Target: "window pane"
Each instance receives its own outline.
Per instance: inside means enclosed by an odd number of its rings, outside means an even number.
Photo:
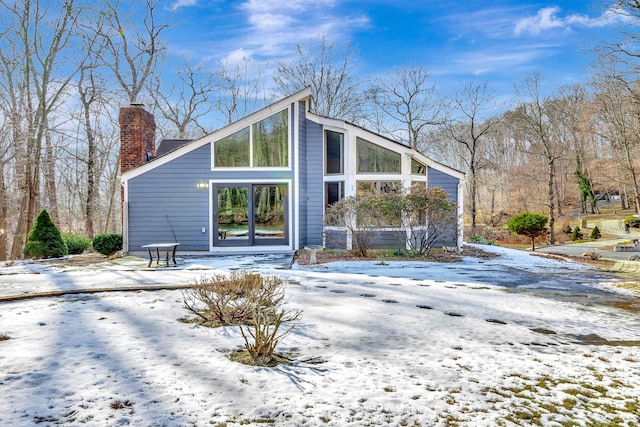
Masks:
[[[411,163],[411,173],[414,175],[426,175],[426,166],[412,158]]]
[[[249,238],[248,201],[248,187],[241,186],[239,187],[219,187],[217,196],[218,198],[218,238],[223,240],[230,239],[241,239],[246,240]]]
[[[326,131],[326,152],[325,156],[326,160],[326,174],[343,174],[343,142],[344,134],[330,131]]]
[[[329,207],[334,203],[344,198],[344,184],[343,180],[338,182],[325,182],[325,209]]]
[[[400,154],[389,150],[357,137],[358,173],[400,173]]]
[[[253,125],[253,167],[284,167],[288,166],[288,109],[273,115]]]
[[[357,181],[356,195],[357,197],[377,194],[376,183],[375,181]]]
[[[399,192],[400,188],[400,182],[398,181],[381,181],[379,184],[379,192],[382,193],[395,193]]]
[[[249,167],[249,128],[247,127],[214,143],[214,163],[215,167]]]
[[[283,239],[285,236],[285,213],[286,185],[256,185],[254,188],[254,210],[255,232],[255,238],[264,239]]]

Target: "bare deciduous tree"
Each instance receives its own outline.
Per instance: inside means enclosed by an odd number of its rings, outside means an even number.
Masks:
[[[518,122],[523,136],[527,139],[525,149],[532,154],[543,159],[547,168],[547,196],[546,201],[548,209],[549,223],[549,240],[551,244],[555,243],[554,223],[555,219],[555,197],[554,188],[556,177],[556,163],[562,156],[561,150],[553,139],[551,132],[553,121],[548,109],[549,98],[542,95],[542,83],[540,75],[536,73],[525,78],[521,85],[515,89],[521,103],[513,113]]]
[[[37,208],[42,170],[42,158],[51,121],[51,115],[63,100],[81,62],[81,58],[73,58],[73,38],[81,10],[73,0],[66,1],[60,5],[46,4],[29,0],[20,1],[0,0],[3,22],[7,30],[0,44],[0,75],[4,112],[11,124],[16,158],[16,175],[19,181],[20,196],[19,209],[11,252],[11,258],[21,258],[27,232],[33,224]]]
[[[164,118],[175,127],[176,137],[181,140],[196,135],[189,135],[189,127],[196,127],[199,131],[200,136],[206,133],[205,125],[198,123],[200,119],[212,111],[214,103],[212,99],[214,94],[214,79],[212,75],[205,72],[200,66],[194,67],[185,60],[183,65],[177,72],[176,78],[168,89],[163,86],[163,79],[161,75],[156,75],[152,80],[150,92],[156,107]]]
[[[240,61],[223,61],[217,68],[215,73],[216,81],[215,85],[217,94],[216,107],[226,120],[225,124],[229,124],[255,111],[266,102],[263,74],[263,68],[258,68],[254,70],[250,70],[250,61],[244,56]]]
[[[334,118],[356,121],[360,119],[361,115],[360,110],[363,99],[360,95],[360,83],[353,71],[357,51],[349,45],[338,45],[323,37],[319,40],[314,40],[305,44],[297,43],[295,55],[292,59],[277,62],[277,66],[274,77],[274,81],[280,95],[286,96],[310,86],[313,94],[310,110],[317,114]]]
[[[624,173],[633,193],[636,212],[640,212],[640,189],[639,185],[640,177],[635,154],[640,143],[638,136],[640,132],[640,98],[635,87],[631,86],[618,75],[610,74],[599,79],[594,83],[598,91],[595,102],[598,107],[596,111],[600,119],[599,134],[610,143],[620,168]]]
[[[422,139],[429,126],[434,126],[444,123],[445,102],[442,96],[437,92],[436,87],[430,80],[431,76],[428,69],[417,65],[412,65],[407,67],[397,68],[392,72],[382,77],[375,79],[369,93],[376,107],[383,111],[392,120],[386,123],[386,133],[398,140],[406,140],[412,148],[418,148],[418,144]]]
[[[159,0],[144,0],[144,17],[142,22],[137,22],[131,17],[127,17],[123,10],[127,7],[137,7],[136,3],[129,4],[118,0],[103,0],[103,8],[100,12],[100,16],[94,26],[94,30],[102,39],[101,47],[98,53],[102,59],[102,64],[110,69],[119,86],[125,93],[130,103],[140,102],[141,95],[149,78],[157,71],[158,64],[166,48],[161,38],[162,32],[171,25],[167,22],[157,22],[160,4]]]
[[[483,166],[481,155],[484,141],[486,136],[496,131],[500,121],[500,116],[495,114],[497,106],[495,102],[497,96],[495,91],[491,90],[487,82],[469,82],[457,90],[452,99],[453,110],[450,120],[444,128],[447,136],[457,143],[464,149],[461,157],[467,168],[467,179],[471,209],[471,221],[472,231],[474,234],[476,227],[478,188],[478,172]]]

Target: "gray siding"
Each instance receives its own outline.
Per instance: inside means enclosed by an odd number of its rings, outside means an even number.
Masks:
[[[330,230],[325,230],[325,247],[331,249],[346,249],[347,241],[347,235],[346,231]]]
[[[323,216],[324,210],[324,145],[323,126],[307,120],[306,127],[307,136],[306,141],[306,183],[305,190],[301,195],[306,198],[307,210],[307,216],[306,237],[307,245],[322,245]]]
[[[406,235],[404,232],[400,233],[399,231],[381,231],[375,238],[375,239],[370,246],[370,249],[389,249],[398,248],[404,251],[406,243]]]
[[[458,191],[459,179],[445,173],[428,167],[428,185],[430,188],[439,187],[443,188],[447,193],[449,200],[458,203]],[[455,228],[443,234],[435,244],[438,246],[457,246],[457,230]]]
[[[429,188],[439,187],[443,188],[446,192],[450,200],[458,204],[458,191],[459,179],[445,173],[429,167],[427,176],[428,184]]]
[[[299,107],[299,116],[300,120],[298,125],[299,127],[298,131],[299,143],[297,157],[299,168],[299,187],[301,194],[298,199],[299,203],[299,247],[303,248],[308,245],[307,234],[307,207],[308,209],[307,197],[305,196],[308,180],[305,172],[307,168],[307,131],[306,106],[306,102],[300,102]]]
[[[128,181],[128,207],[129,251],[141,250],[140,246],[156,242],[170,242],[177,241],[181,243],[180,250],[208,250],[209,222],[209,198],[208,189],[197,188],[197,182],[208,182],[211,175],[210,160],[210,146],[206,145],[168,163]],[[206,233],[202,233],[202,227],[206,229]]]

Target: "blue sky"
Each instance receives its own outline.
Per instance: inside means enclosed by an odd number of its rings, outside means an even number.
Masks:
[[[519,0],[473,0],[455,1],[425,0],[268,0],[225,1],[206,0],[173,0],[166,3],[174,12],[178,26],[166,34],[173,51],[199,58],[205,63],[246,56],[256,63],[266,64],[267,70],[275,68],[275,62],[292,56],[296,43],[325,35],[329,40],[351,44],[359,49],[358,72],[363,76],[373,76],[390,71],[395,67],[416,63],[429,68],[438,87],[445,89],[470,80],[488,80],[501,92],[507,92],[527,74],[540,72],[544,81],[553,87],[586,81],[593,70],[588,67],[594,56],[590,51],[600,37],[606,37],[612,27],[623,22],[621,17],[606,7],[609,0],[565,0],[530,2]]]

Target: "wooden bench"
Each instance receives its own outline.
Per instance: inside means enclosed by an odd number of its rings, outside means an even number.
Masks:
[[[149,262],[148,267],[150,267],[154,259],[153,252],[155,252],[157,265],[159,265],[160,261],[160,250],[165,251],[166,255],[165,259],[166,261],[166,266],[169,266],[169,260],[170,254],[174,265],[177,265],[175,257],[176,248],[181,243],[154,243],[150,244],[144,245],[141,247],[148,250],[149,258]],[[152,250],[155,249],[155,251]]]

